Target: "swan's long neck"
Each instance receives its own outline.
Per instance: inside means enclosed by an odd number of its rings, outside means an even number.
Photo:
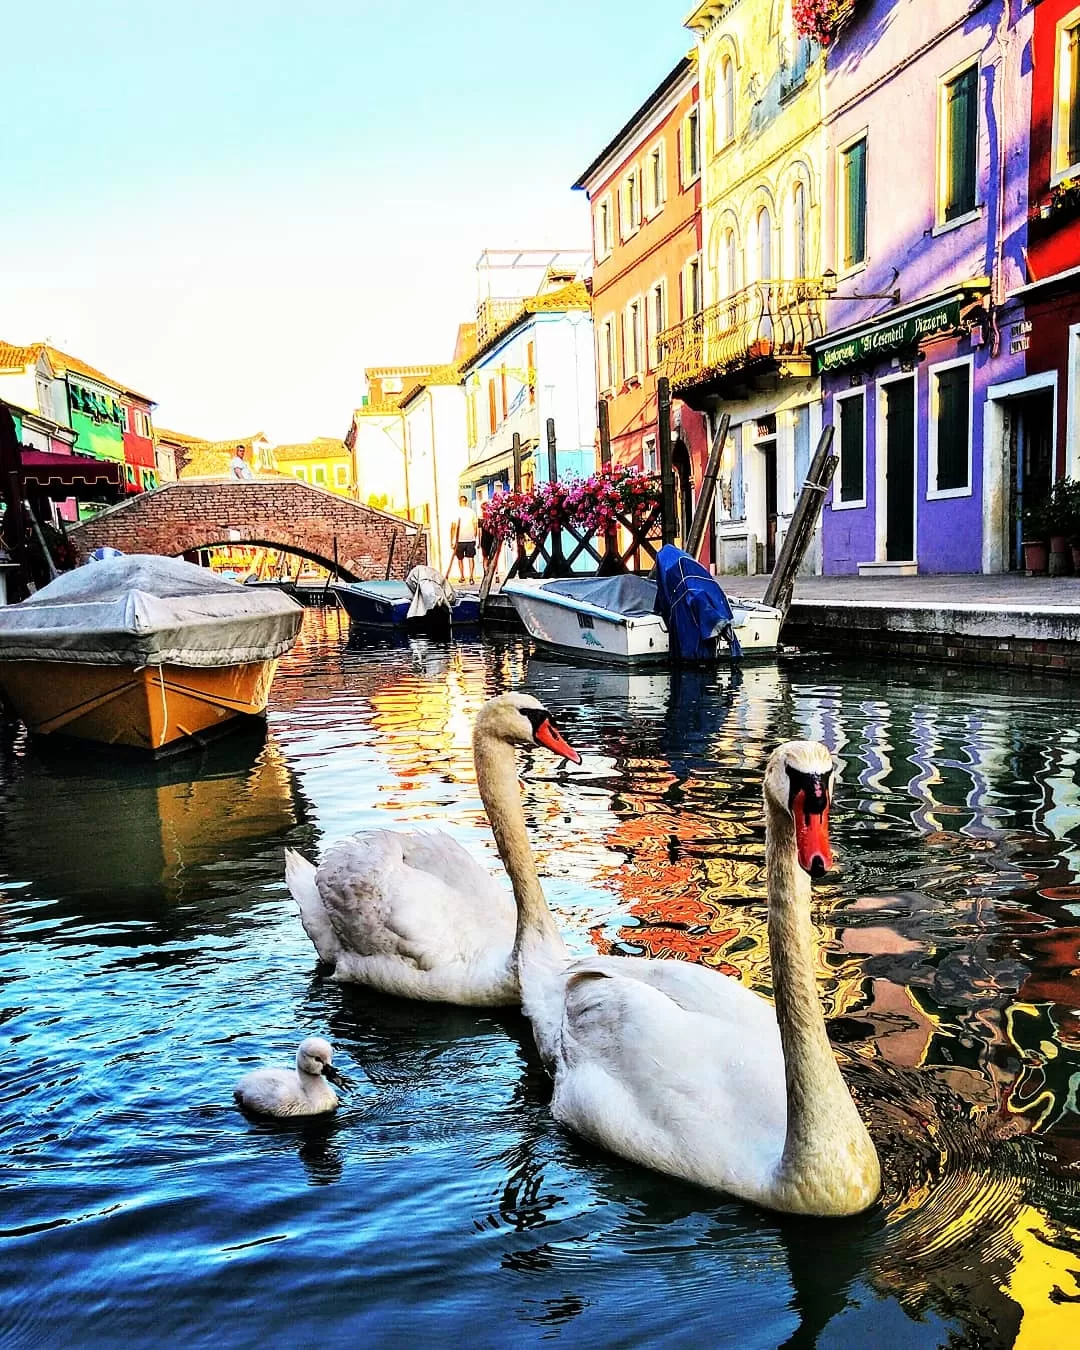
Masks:
[[[479,732],[474,739],[474,753],[479,791],[488,815],[500,857],[511,880],[517,908],[517,921],[512,960],[519,972],[530,956],[551,948],[564,956],[565,948],[543,892],[530,842],[518,784],[514,751],[507,741]]]
[[[840,1073],[828,1039],[816,981],[815,964],[816,943],[810,916],[811,880],[798,864],[793,823],[790,816],[767,803],[766,863],[768,882],[768,932],[777,1018],[784,1055],[787,1096],[787,1131],[776,1183],[815,1203],[847,1195],[870,1205],[880,1189],[877,1154]]]

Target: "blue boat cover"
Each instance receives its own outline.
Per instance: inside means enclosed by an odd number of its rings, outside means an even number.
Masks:
[[[734,614],[725,593],[708,571],[682,550],[673,545],[665,545],[657,556],[657,609],[667,624],[672,655],[686,661],[711,659],[714,654],[713,640],[720,636],[727,640],[733,661],[741,657],[741,648],[734,631]]]

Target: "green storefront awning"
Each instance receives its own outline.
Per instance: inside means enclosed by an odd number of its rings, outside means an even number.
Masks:
[[[831,339],[822,339],[810,344],[813,361],[813,374],[820,375],[840,368],[862,364],[897,351],[916,349],[921,342],[960,333],[962,295],[955,294],[900,316],[883,316],[870,323]]]

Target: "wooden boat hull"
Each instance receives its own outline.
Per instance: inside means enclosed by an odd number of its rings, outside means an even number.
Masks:
[[[55,661],[9,661],[0,663],[0,690],[13,711],[34,735],[70,737],[88,741],[155,752],[178,748],[185,741],[212,734],[236,717],[264,714],[278,659],[219,667],[150,666],[138,668]]]

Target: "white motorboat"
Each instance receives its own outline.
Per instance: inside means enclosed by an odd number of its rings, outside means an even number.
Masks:
[[[672,659],[668,625],[657,609],[658,583],[638,575],[625,575],[606,578],[588,577],[561,579],[510,579],[502,585],[502,592],[509,596],[527,632],[542,648],[581,659],[615,664],[664,663]],[[772,654],[777,647],[783,615],[779,610],[753,600],[739,600],[728,596],[732,617],[729,625],[743,654]],[[730,661],[733,650],[724,631],[726,624],[711,634],[711,660]]]

